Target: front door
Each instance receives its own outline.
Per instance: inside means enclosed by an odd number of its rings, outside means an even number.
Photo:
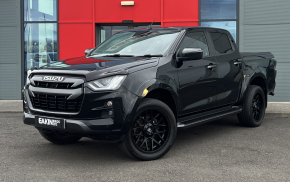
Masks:
[[[179,47],[178,52],[182,51],[185,48],[201,48],[203,51],[203,58],[199,60],[193,60],[183,61],[182,65],[178,68],[179,82],[179,94],[180,108],[181,114],[187,114],[206,109],[208,109],[215,106],[216,102],[217,74],[215,68],[208,68],[209,65],[216,65],[215,57],[210,54],[207,39],[203,31],[191,31],[187,32]]]

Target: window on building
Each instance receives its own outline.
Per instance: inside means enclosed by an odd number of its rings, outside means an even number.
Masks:
[[[223,33],[215,32],[210,32],[211,37],[214,44],[215,49],[216,53],[221,54],[228,53],[233,51],[233,49],[231,45],[230,41],[227,35]]]
[[[57,28],[57,7],[56,9],[57,0],[24,0],[24,26],[23,24],[24,32],[23,40],[24,42],[24,77],[26,80],[27,71],[33,68],[36,68],[58,61],[58,51]]]
[[[25,66],[25,71],[29,70],[33,68],[38,67],[37,68],[47,64],[50,63],[57,61],[57,35],[56,31],[57,27],[56,23],[27,23],[23,26],[25,26],[24,36],[24,40]]]
[[[121,31],[129,29],[142,28],[148,28],[148,25],[151,23],[133,23],[131,24],[103,24],[97,25],[96,32],[96,37],[98,37],[100,38],[96,41],[96,45],[97,44],[101,43],[108,39],[116,33]],[[156,23],[151,26],[153,27],[159,27],[161,26],[160,23]]]
[[[56,0],[24,0],[24,21],[57,21],[57,17]]]
[[[235,40],[237,39],[236,32],[237,7],[237,0],[200,0],[200,25],[204,27],[212,27],[225,29],[229,31],[232,35]]]
[[[116,33],[120,31],[122,31],[130,28],[128,27],[130,26],[100,26],[100,38],[101,42],[105,41],[106,40]]]

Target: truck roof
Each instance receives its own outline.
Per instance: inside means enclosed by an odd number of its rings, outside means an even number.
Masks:
[[[152,27],[152,30],[175,30],[179,31],[183,30],[198,29],[207,29],[220,30],[227,31],[227,30],[219,28],[209,27],[205,27],[197,26],[195,27],[165,27],[167,28],[161,27]],[[121,32],[130,31],[143,31],[147,29],[148,28],[138,28],[134,29],[130,29],[121,31]]]

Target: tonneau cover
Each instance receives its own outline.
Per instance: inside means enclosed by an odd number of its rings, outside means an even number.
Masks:
[[[242,57],[251,57],[256,56],[266,58],[272,58],[274,57],[272,53],[268,52],[242,52],[240,53]]]

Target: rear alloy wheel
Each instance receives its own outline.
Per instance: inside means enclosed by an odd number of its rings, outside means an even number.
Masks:
[[[265,114],[266,103],[265,102],[265,96],[263,91],[261,87],[253,85],[250,85],[247,90],[244,96],[243,105],[243,110],[242,112],[238,114],[238,118],[241,124],[251,127],[255,127],[259,126],[262,122]]]
[[[260,120],[262,116],[261,110],[263,109],[263,104],[262,95],[260,93],[256,93],[256,96],[255,94],[254,99],[252,103],[252,116],[255,120],[256,121],[260,121]]]
[[[135,118],[133,124],[128,133],[124,138],[120,145],[121,149],[127,153],[135,158],[142,160],[152,160],[160,158],[168,152],[172,145],[176,135],[176,123],[174,115],[169,107],[164,103],[158,100],[152,99],[145,99],[140,105],[137,110]]]

